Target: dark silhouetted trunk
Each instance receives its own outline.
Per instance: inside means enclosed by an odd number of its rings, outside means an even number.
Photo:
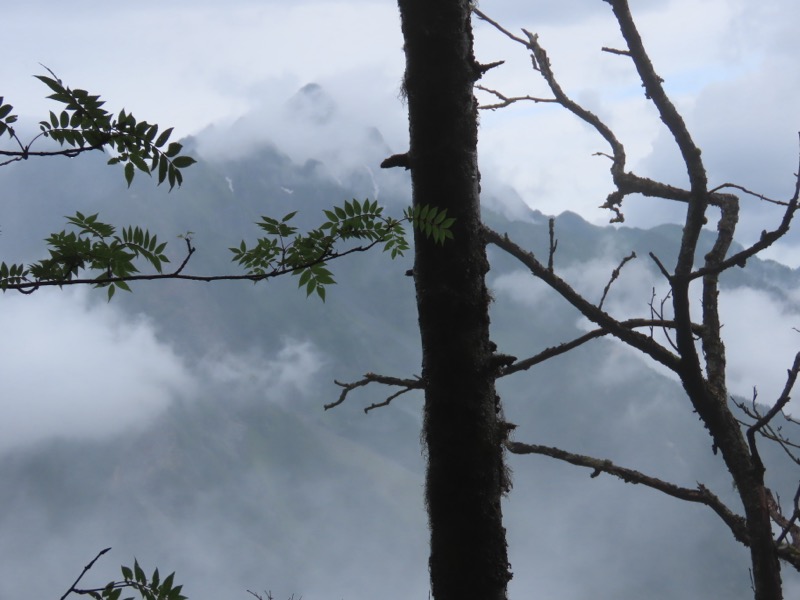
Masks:
[[[433,597],[437,600],[503,600],[510,576],[500,500],[505,486],[502,443],[503,431],[494,383],[493,348],[489,338],[488,293],[484,280],[488,265],[480,232],[479,179],[477,160],[477,107],[472,87],[480,72],[473,56],[470,7],[467,0],[399,0],[406,55],[405,91],[409,108],[410,148],[407,164],[411,168],[414,206],[435,206],[456,219],[453,239],[439,245],[419,231],[415,231],[415,279],[423,355],[423,377],[425,384],[425,418],[423,435],[427,453],[426,499],[431,533],[430,571]]]

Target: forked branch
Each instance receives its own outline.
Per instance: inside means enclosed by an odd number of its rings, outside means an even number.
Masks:
[[[484,110],[494,110],[506,107],[518,102],[528,101],[536,103],[554,103],[559,102],[553,98],[546,98],[534,97],[529,95],[514,97],[509,97],[496,90],[480,85],[476,85],[475,88],[493,95],[501,101],[494,104],[482,104],[477,108]]]
[[[611,334],[608,330],[600,328],[586,333],[574,339],[555,346],[551,346],[531,357],[519,360],[504,368],[500,373],[500,377],[528,369],[547,360],[566,353],[590,341],[601,338]],[[642,328],[652,329],[658,327],[666,331],[676,326],[673,320],[657,318],[645,319],[637,318],[620,321],[620,325],[629,329]],[[692,325],[699,336],[702,329],[701,325]]]
[[[679,365],[678,357],[648,336],[633,330],[587,300],[566,282],[540,262],[532,253],[525,250],[509,239],[508,235],[501,235],[490,228],[484,225],[483,232],[486,241],[495,245],[517,259],[530,270],[533,275],[547,284],[586,317],[605,331],[631,346],[639,350],[670,369],[677,372]]]
[[[392,394],[381,402],[374,403],[364,408],[364,412],[367,413],[376,408],[387,406],[393,400],[401,395],[413,390],[424,388],[424,384],[422,379],[418,377],[411,379],[399,378],[381,375],[369,372],[365,374],[360,380],[349,383],[345,383],[335,380],[334,383],[342,388],[339,398],[334,402],[324,405],[324,409],[328,410],[342,404],[346,399],[349,393],[358,388],[366,386],[372,383],[376,383],[384,385],[401,387],[400,390]]]

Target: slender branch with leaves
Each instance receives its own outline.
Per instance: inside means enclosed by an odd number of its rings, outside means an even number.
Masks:
[[[136,560],[132,568],[125,566],[121,567],[121,580],[112,581],[102,586],[85,588],[79,586],[82,580],[100,558],[112,549],[106,548],[101,551],[89,562],[66,592],[61,596],[60,600],[65,600],[73,595],[80,596],[88,596],[96,600],[135,600],[135,596],[128,596],[121,598],[123,591],[136,593],[141,600],[188,600],[182,593],[182,585],[174,585],[174,571],[162,580],[157,567],[149,578]]]
[[[406,210],[401,218],[387,217],[376,201],[353,200],[324,211],[326,220],[318,227],[302,234],[291,222],[297,212],[292,212],[279,219],[264,215],[256,225],[266,234],[251,245],[244,241],[231,249],[233,260],[246,272],[238,274],[190,275],[184,271],[195,250],[191,235],[182,236],[186,244],[186,254],[173,272],[163,272],[163,265],[170,262],[165,251],[168,244],[146,229],[137,226],[117,227],[101,221],[98,214],[66,217],[69,228],[45,238],[49,257],[31,264],[0,262],[0,291],[14,290],[27,294],[49,286],[89,285],[106,288],[109,301],[118,289],[130,291],[130,283],[143,280],[180,279],[197,281],[246,280],[255,282],[288,274],[298,275],[300,287],[324,300],[326,286],[336,282],[327,266],[330,261],[379,246],[394,259],[409,249],[403,224],[410,223],[440,244],[451,238],[454,219],[435,206],[414,207]],[[11,106],[0,99],[0,137],[7,135],[18,148],[8,150],[0,149],[0,156],[8,157],[0,166],[35,157],[58,156],[75,157],[85,152],[100,150],[111,154],[108,165],[122,164],[125,181],[130,187],[136,170],[155,176],[159,185],[166,181],[171,189],[183,183],[182,171],[196,162],[194,158],[181,154],[182,143],[169,141],[173,127],[159,132],[159,126],[135,119],[131,113],[121,110],[116,117],[106,110],[100,96],[67,86],[48,68],[49,76],[36,76],[53,92],[47,97],[65,106],[60,113],[50,111],[48,119],[39,123],[40,133],[24,144],[14,127],[18,119]],[[33,150],[34,144],[44,139],[55,140],[61,149]],[[154,273],[140,273],[140,263],[151,267]]]
[[[28,294],[44,287],[79,285],[90,285],[107,288],[109,301],[118,288],[129,292],[131,282],[174,279],[204,282],[242,280],[256,282],[288,274],[298,275],[298,286],[305,289],[307,296],[314,293],[324,301],[326,286],[336,283],[327,265],[331,261],[378,247],[395,259],[409,249],[403,224],[410,223],[440,244],[450,238],[453,219],[435,207],[420,211],[408,208],[401,219],[384,216],[384,209],[374,201],[353,199],[323,212],[327,219],[317,228],[301,233],[291,222],[297,212],[292,212],[279,219],[263,216],[257,224],[264,234],[251,245],[244,241],[231,248],[232,260],[245,270],[242,274],[189,275],[184,271],[195,250],[191,235],[185,235],[186,254],[175,271],[163,272],[163,265],[171,262],[165,253],[167,244],[144,228],[128,226],[119,233],[114,226],[100,221],[97,214],[87,216],[79,212],[66,219],[71,228],[51,235],[45,240],[50,257],[26,266],[20,263],[0,263],[0,291],[14,290]],[[153,268],[155,273],[141,274],[137,261]]]
[[[50,111],[48,119],[39,122],[40,133],[27,142],[23,142],[14,127],[19,117],[13,113],[13,106],[5,103],[0,96],[0,138],[7,134],[17,148],[9,150],[0,148],[0,157],[7,157],[0,166],[35,157],[59,156],[74,157],[89,151],[103,150],[112,154],[107,164],[122,164],[127,185],[131,185],[136,169],[149,175],[155,172],[158,184],[168,181],[170,189],[182,183],[183,177],[181,170],[195,164],[195,158],[181,154],[184,145],[178,142],[169,142],[174,128],[169,128],[159,132],[159,125],[138,120],[130,113],[123,109],[115,116],[104,108],[105,102],[97,95],[91,94],[83,89],[73,89],[67,86],[50,70],[45,67],[49,74],[35,76],[53,92],[47,97],[63,105],[63,109],[58,113]],[[33,150],[34,145],[41,140],[50,139],[58,143],[60,149]]]

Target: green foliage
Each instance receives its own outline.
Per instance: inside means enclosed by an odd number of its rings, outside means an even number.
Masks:
[[[109,301],[113,296],[117,288],[131,291],[124,279],[140,272],[134,261],[141,257],[161,273],[163,263],[170,262],[164,253],[166,243],[159,243],[157,237],[138,227],[126,227],[118,235],[114,226],[99,221],[97,214],[86,216],[78,211],[75,216],[66,218],[74,230],[55,233],[47,238],[49,257],[26,268],[20,264],[0,263],[0,288],[4,291],[10,287],[23,283],[52,281],[65,282],[77,277],[80,271],[86,269],[98,272],[94,278],[97,287],[107,287]],[[110,282],[102,281],[111,278],[123,278]]]
[[[63,286],[68,283],[88,283],[107,288],[109,301],[119,288],[130,292],[128,280],[159,277],[197,279],[208,281],[220,279],[247,279],[254,282],[288,273],[298,276],[298,286],[305,289],[307,297],[314,293],[324,301],[327,286],[336,283],[327,265],[328,261],[357,252],[365,252],[378,244],[395,259],[409,249],[403,225],[406,220],[441,244],[453,237],[451,229],[454,219],[446,217],[446,212],[435,208],[407,209],[402,220],[383,216],[383,209],[376,202],[352,200],[324,212],[327,219],[321,226],[301,234],[291,222],[297,212],[292,212],[279,219],[263,216],[257,225],[265,234],[252,247],[242,240],[237,248],[232,246],[233,260],[246,269],[246,275],[187,276],[180,273],[188,258],[175,273],[162,275],[162,267],[170,261],[165,254],[166,242],[159,243],[157,236],[142,228],[129,226],[118,233],[115,226],[99,221],[97,214],[86,216],[79,212],[66,219],[71,229],[52,234],[46,240],[49,257],[30,265],[0,263],[0,290],[17,289],[29,294],[42,284]],[[159,275],[140,275],[136,262],[143,258]],[[194,251],[190,232],[180,237],[186,241],[190,256]],[[82,271],[90,271],[89,279],[79,279]],[[362,242],[348,245],[352,241]]]
[[[12,138],[14,134],[14,129],[10,126],[17,121],[17,115],[11,114],[13,110],[13,106],[9,104],[4,104],[4,97],[0,96],[0,138],[7,132]]]
[[[383,216],[383,208],[374,201],[353,199],[324,212],[327,220],[317,228],[302,234],[289,222],[297,215],[293,211],[280,219],[264,216],[257,224],[265,234],[251,248],[243,240],[238,247],[230,248],[234,260],[247,270],[245,275],[196,277],[182,275],[181,271],[193,252],[190,235],[184,236],[190,254],[177,271],[163,277],[210,280],[221,279],[247,279],[255,281],[288,273],[298,276],[298,284],[309,295],[316,293],[324,302],[327,286],[336,283],[327,265],[330,260],[379,245],[395,259],[409,249],[402,223],[408,222],[441,245],[453,235],[451,229],[455,219],[447,217],[447,212],[432,206],[408,208],[401,220]],[[21,148],[16,151],[0,151],[0,155],[13,157],[0,166],[35,155],[49,156],[58,155],[75,156],[84,151],[107,148],[112,154],[108,164],[121,164],[129,187],[137,169],[151,175],[156,172],[158,184],[167,181],[171,189],[183,181],[181,170],[193,164],[195,159],[181,154],[182,144],[169,141],[173,128],[159,132],[159,125],[137,120],[123,108],[116,117],[103,108],[105,102],[85,90],[69,88],[48,68],[49,76],[35,76],[53,91],[49,98],[64,105],[61,113],[50,112],[48,119],[40,122],[40,137],[51,138],[69,150],[33,152],[18,139],[11,125],[16,121],[12,106],[0,100],[0,136],[6,132]],[[166,243],[158,243],[156,236],[138,227],[123,228],[120,235],[113,226],[99,221],[97,214],[85,216],[79,212],[66,220],[73,228],[46,237],[50,257],[30,265],[0,263],[0,290],[16,289],[29,294],[42,284],[94,283],[96,287],[106,287],[109,301],[118,288],[129,291],[128,281],[138,278],[157,278],[153,276],[138,276],[137,259],[145,259],[160,275],[167,258],[164,254]],[[80,271],[94,271],[88,280],[79,279]]]
[[[136,120],[134,116],[122,109],[116,117],[103,108],[105,102],[97,95],[91,95],[86,90],[68,88],[51,72],[52,77],[41,75],[35,76],[52,90],[48,98],[66,105],[59,115],[51,111],[48,119],[39,123],[42,136],[51,138],[63,146],[69,146],[77,152],[95,149],[106,148],[116,155],[109,158],[108,164],[122,164],[126,182],[130,187],[136,169],[148,174],[157,173],[158,185],[166,181],[171,189],[183,181],[181,170],[197,162],[189,156],[181,155],[182,145],[177,142],[167,143],[174,129],[170,128],[159,133],[159,125]],[[0,135],[8,130],[9,119],[16,119],[12,116],[6,116],[12,107],[0,106]],[[24,152],[27,158],[28,147],[24,147]],[[8,108],[5,116],[2,112]]]
[[[323,211],[327,219],[321,226],[304,234],[297,234],[297,228],[290,224],[297,212],[291,212],[279,220],[265,216],[257,225],[268,235],[257,240],[255,246],[250,247],[243,241],[236,247],[230,248],[234,261],[246,268],[249,275],[259,278],[278,269],[299,276],[298,286],[305,288],[307,297],[315,292],[324,302],[325,296],[325,286],[336,283],[326,265],[327,261],[354,251],[362,251],[379,244],[394,258],[402,256],[409,248],[402,223],[407,221],[440,244],[453,237],[451,228],[456,219],[447,217],[446,211],[429,206],[406,209],[403,220],[383,216],[383,208],[375,202],[353,200]],[[343,251],[338,244],[349,240],[367,241],[367,245]]]
[[[405,214],[406,219],[410,220],[414,228],[425,233],[425,235],[441,245],[448,239],[453,239],[452,226],[456,219],[452,217],[447,218],[447,209],[441,210],[434,206],[426,205],[406,209]]]
[[[29,294],[43,284],[63,286],[71,282],[106,287],[109,301],[118,288],[130,292],[128,282],[134,279],[179,278],[209,281],[221,279],[247,279],[254,282],[288,273],[298,276],[298,286],[305,289],[307,297],[315,293],[324,302],[328,285],[336,283],[327,265],[329,261],[357,252],[364,252],[378,245],[393,258],[403,255],[409,248],[402,223],[409,222],[440,244],[453,237],[451,229],[454,220],[435,207],[406,210],[402,220],[384,216],[384,209],[374,201],[353,199],[324,212],[326,220],[317,228],[301,234],[291,222],[297,212],[292,212],[279,219],[263,216],[257,225],[265,234],[251,247],[244,241],[231,249],[233,260],[246,269],[245,275],[188,276],[180,273],[193,252],[190,232],[181,236],[189,249],[189,254],[175,273],[163,274],[163,264],[170,262],[164,252],[167,244],[145,229],[129,226],[118,231],[114,226],[100,221],[97,214],[86,216],[79,212],[66,219],[70,228],[46,237],[49,257],[29,265],[0,262],[0,290],[16,289]],[[141,275],[137,263],[141,258],[152,266],[159,275]],[[83,271],[89,272],[88,278],[80,278]]]
[[[123,590],[133,590],[138,593],[141,600],[188,600],[181,594],[182,585],[174,585],[174,572],[168,575],[162,582],[157,568],[149,579],[135,559],[133,569],[123,565],[121,569],[123,581],[110,582],[103,588],[99,590],[81,590],[80,593],[89,595],[96,600],[120,600]],[[133,596],[127,596],[121,600],[135,600]]]
[[[249,275],[259,277],[278,269],[299,276],[298,286],[304,288],[308,297],[315,292],[324,302],[325,296],[325,286],[336,283],[326,265],[327,261],[352,252],[365,250],[382,243],[385,251],[390,251],[393,259],[409,248],[401,221],[383,215],[383,207],[378,206],[377,202],[366,200],[362,203],[354,199],[324,212],[327,219],[321,226],[303,234],[298,234],[297,228],[290,224],[297,212],[291,212],[279,220],[263,216],[258,225],[266,234],[250,248],[243,240],[238,247],[230,248],[234,261],[246,268]],[[350,240],[366,241],[366,245],[342,249],[338,244]]]

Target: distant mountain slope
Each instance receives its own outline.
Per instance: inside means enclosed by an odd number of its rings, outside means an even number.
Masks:
[[[118,564],[137,556],[148,568],[176,569],[192,600],[246,597],[245,589],[271,589],[277,597],[407,600],[427,594],[427,556],[419,425],[420,394],[409,394],[366,416],[361,408],[388,395],[385,389],[367,388],[331,412],[320,408],[340,393],[331,380],[350,381],[368,370],[404,377],[420,372],[413,284],[404,274],[412,257],[393,262],[378,252],[334,264],[337,281],[325,304],[304,298],[292,278],[260,284],[141,283],[112,301],[128,315],[145,314],[161,339],[185,357],[200,387],[197,396],[176,401],[147,426],[108,440],[55,440],[0,455],[0,598],[57,598],[98,549],[115,546],[98,579],[110,579]],[[512,597],[654,599],[749,598],[746,556],[712,512],[575,468],[536,457],[510,457],[516,483],[506,505],[513,571]],[[184,189],[168,194],[140,175],[129,192],[101,159],[47,163],[0,171],[0,187],[4,192],[0,257],[31,259],[41,237],[62,225],[61,215],[80,209],[118,223],[142,223],[170,241],[175,261],[181,258],[180,234],[191,230],[198,252],[189,265],[192,273],[235,271],[225,248],[258,233],[252,223],[262,214],[280,216],[296,209],[303,225],[317,224],[323,207],[366,193],[334,178],[323,162],[294,163],[274,147],[267,146],[234,161],[201,161],[188,172]],[[691,487],[699,480],[727,499],[734,495],[679,387],[610,340],[601,340],[499,384],[509,420],[519,425],[517,439],[594,453]],[[646,230],[592,226],[570,212],[556,220],[556,267],[598,297],[613,267],[633,249],[640,258],[612,289],[608,305],[615,310],[645,310],[658,275],[646,255],[650,250],[667,262],[675,252],[679,228],[667,226]],[[571,307],[532,283],[515,263],[492,249],[493,335],[501,349],[521,357],[580,334],[585,326]],[[725,279],[728,288],[747,286],[786,303],[799,286],[798,273],[774,263],[754,261]],[[534,211],[515,222],[487,209],[486,220],[545,257],[548,240],[546,217]],[[775,486],[790,498],[797,471],[773,449]],[[378,174],[382,202],[399,212],[405,193]],[[305,343],[319,359],[312,369],[291,353],[278,359],[294,342]],[[799,579],[786,568],[787,598]],[[5,397],[6,410],[27,399]]]

